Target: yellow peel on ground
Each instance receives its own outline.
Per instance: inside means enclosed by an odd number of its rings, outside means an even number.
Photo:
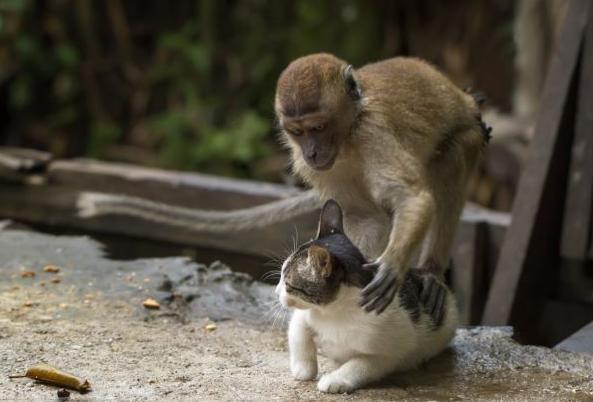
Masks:
[[[28,369],[25,376],[32,379],[67,388],[73,389],[83,393],[91,390],[91,386],[88,380],[79,378],[71,374],[62,371],[44,363],[40,363]]]

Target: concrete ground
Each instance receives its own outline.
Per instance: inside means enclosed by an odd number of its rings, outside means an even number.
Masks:
[[[222,400],[255,399],[360,400],[550,400],[593,401],[593,356],[518,345],[510,338],[511,330],[503,328],[460,329],[450,349],[415,372],[396,374],[384,382],[348,395],[323,395],[317,391],[314,382],[299,383],[290,378],[282,314],[275,310],[272,288],[231,271],[221,264],[206,267],[182,258],[116,261],[105,258],[100,245],[85,237],[58,237],[16,230],[0,230],[0,400],[56,400],[56,388],[25,379],[8,379],[8,375],[22,372],[38,362],[44,362],[89,379],[94,391],[84,395],[72,392],[71,400]],[[148,296],[158,300],[162,307],[157,310],[148,310],[141,305]],[[49,264],[59,267],[59,273],[44,272],[43,267]],[[322,373],[331,367],[322,359]]]

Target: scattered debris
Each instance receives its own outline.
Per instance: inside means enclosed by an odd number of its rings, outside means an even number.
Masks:
[[[69,398],[70,394],[70,393],[68,390],[64,389],[59,389],[57,392],[57,394],[58,398],[63,399]]]
[[[46,284],[46,282],[44,281],[40,281],[39,284],[39,286],[44,287]]]
[[[60,272],[60,268],[56,266],[52,265],[48,265],[43,268],[44,273],[45,272],[52,273],[56,273]]]
[[[143,305],[145,308],[150,309],[159,309],[160,307],[160,303],[157,301],[151,298],[147,298],[149,299],[144,300]]]
[[[57,277],[56,278],[52,278],[50,282],[56,284],[61,282],[61,278]]]
[[[30,300],[28,300],[24,302],[23,305],[25,307],[31,307],[35,304]]]
[[[87,392],[91,390],[91,385],[87,379],[82,379],[62,371],[44,363],[40,363],[28,369],[24,375],[12,375],[8,378],[20,378],[27,377],[32,379],[50,384],[68,388],[75,390],[81,393]]]
[[[20,274],[22,278],[30,278],[35,277],[36,273],[32,271],[22,271]]]
[[[205,328],[207,331],[212,332],[216,330],[217,329],[217,325],[214,323],[210,323],[205,326]]]

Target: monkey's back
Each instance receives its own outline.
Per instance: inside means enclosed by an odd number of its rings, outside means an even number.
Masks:
[[[398,57],[367,65],[357,70],[366,102],[365,109],[381,114],[390,127],[395,127],[411,134],[417,134],[422,137],[429,135],[440,136],[439,134],[448,133],[476,126],[476,118],[479,114],[478,107],[473,98],[454,85],[445,75],[426,62],[415,58]]]

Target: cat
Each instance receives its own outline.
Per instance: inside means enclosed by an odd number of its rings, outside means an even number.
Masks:
[[[323,354],[338,364],[338,368],[321,376],[317,384],[319,391],[330,393],[348,393],[381,379],[394,372],[411,369],[444,350],[454,335],[458,322],[458,313],[453,296],[441,280],[423,281],[419,270],[410,270],[392,304],[380,315],[366,312],[359,304],[361,290],[373,277],[374,273],[363,269],[366,259],[344,233],[341,207],[334,200],[328,200],[322,208],[316,239],[302,245],[285,260],[282,266],[280,280],[275,291],[282,305],[294,310],[289,324],[288,337],[291,372],[295,379],[305,381],[316,379],[318,372],[317,345]],[[424,295],[439,295],[437,303],[430,303]],[[427,291],[427,284],[440,287],[438,292]],[[438,306],[429,312],[427,306]]]

